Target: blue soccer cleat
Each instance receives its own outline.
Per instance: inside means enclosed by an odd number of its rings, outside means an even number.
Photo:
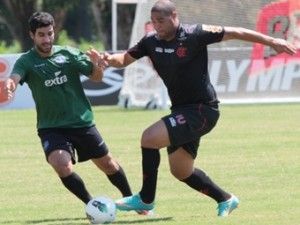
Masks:
[[[229,215],[233,210],[237,208],[239,203],[239,199],[236,196],[232,195],[231,198],[226,201],[222,202],[219,203],[217,208],[218,212],[218,216],[223,217],[225,217]]]
[[[154,207],[154,203],[150,203],[148,204],[143,202],[139,194],[138,194],[122,198],[115,201],[116,206],[118,210],[125,211],[129,211],[133,210],[140,214],[144,215],[148,215],[150,212]]]

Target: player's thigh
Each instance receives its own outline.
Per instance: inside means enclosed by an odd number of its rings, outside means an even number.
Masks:
[[[150,126],[146,129],[144,131],[142,135],[141,142],[141,146],[143,147],[150,148],[154,148],[159,149],[170,145],[170,143],[168,131],[165,124],[163,120],[159,120]]]
[[[166,125],[168,132],[171,146],[181,146],[186,143],[192,142],[198,139],[202,136],[206,134],[215,126],[217,121],[219,117],[219,111],[211,107],[201,104],[196,104],[194,105],[190,105],[179,107],[173,110],[172,109],[172,113],[162,118]]]
[[[169,163],[171,172],[177,179],[182,180],[188,177],[193,173],[194,165],[194,159],[191,154],[181,147],[180,146],[177,150],[168,155]]]
[[[90,127],[88,127],[77,129],[72,133],[71,139],[72,143],[77,151],[78,158],[78,162],[81,162],[86,161],[92,159],[96,159],[101,158],[107,155],[109,151],[109,150],[106,144],[97,128],[94,126]]]

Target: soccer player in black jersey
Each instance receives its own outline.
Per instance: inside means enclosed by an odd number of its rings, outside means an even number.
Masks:
[[[29,20],[30,35],[34,43],[34,47],[26,53],[22,54],[15,64],[10,77],[6,82],[6,87],[5,92],[8,98],[12,97],[17,85],[26,82],[31,90],[36,105],[37,117],[37,127],[39,136],[48,162],[53,168],[61,180],[63,185],[83,202],[87,204],[92,197],[86,188],[85,184],[78,174],[74,172],[73,165],[76,161],[75,156],[76,152],[79,162],[90,160],[101,170],[106,174],[111,183],[119,189],[123,196],[128,196],[133,195],[124,172],[121,167],[111,155],[106,144],[95,126],[93,114],[90,103],[84,93],[80,78],[80,74],[85,74],[91,81],[101,81],[103,76],[103,67],[98,65],[98,58],[89,57],[77,49],[69,47],[65,47],[53,45],[54,37],[54,19],[49,13],[43,12],[38,12],[33,14]]]
[[[192,188],[214,199],[218,204],[218,216],[226,216],[239,205],[239,199],[232,194],[225,191],[212,181],[206,173],[200,169],[194,167],[194,161],[196,157],[201,137],[211,131],[216,124],[219,117],[218,102],[215,90],[210,81],[208,70],[208,62],[207,45],[217,42],[235,39],[252,42],[257,42],[271,47],[278,53],[294,54],[296,49],[284,40],[270,37],[248,29],[236,27],[227,27],[199,24],[188,25],[180,23],[177,15],[176,8],[173,2],[168,0],[160,0],[155,3],[151,10],[151,19],[156,32],[145,35],[137,44],[125,52],[114,54],[101,54],[93,50],[91,54],[98,55],[99,61],[113,67],[124,67],[144,56],[150,57],[154,67],[166,85],[171,102],[171,113],[151,125],[143,132],[141,140],[142,157],[143,184],[140,193],[115,201],[119,210],[151,210],[154,206],[158,169],[160,162],[160,156],[159,149],[167,147],[170,169],[171,173],[180,181],[185,183]]]

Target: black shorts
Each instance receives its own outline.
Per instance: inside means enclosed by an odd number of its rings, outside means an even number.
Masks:
[[[52,151],[60,149],[68,152],[71,154],[73,165],[76,161],[75,151],[78,157],[78,162],[85,161],[94,158],[99,158],[104,156],[108,153],[108,149],[100,134],[94,125],[93,127],[75,128],[53,128],[39,129],[38,132],[47,160],[49,155]]]
[[[216,124],[218,120],[220,114],[217,106],[210,106],[203,104],[194,104],[192,105],[187,105],[173,108],[171,114],[164,117],[162,119],[166,125],[168,132],[170,140],[170,145],[167,149],[169,154],[175,151],[180,147],[184,148],[194,159],[196,158],[201,136],[207,134]]]

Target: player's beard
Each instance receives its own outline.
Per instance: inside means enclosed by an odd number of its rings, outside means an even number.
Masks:
[[[45,54],[50,54],[52,49],[53,44],[51,43],[42,43],[44,44],[36,45],[36,48],[40,53]]]

